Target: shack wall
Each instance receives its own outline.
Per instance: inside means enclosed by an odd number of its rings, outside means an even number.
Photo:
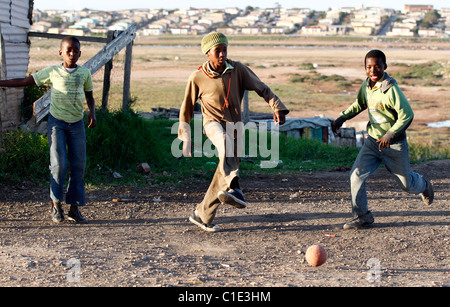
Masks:
[[[31,15],[33,4],[33,0],[0,0],[0,79],[6,79],[21,78],[25,77],[28,69],[29,59],[29,47],[28,32],[31,25]],[[24,96],[23,92],[23,88],[10,88],[6,89],[2,89],[0,95],[0,116],[3,130],[14,129],[19,126],[21,119],[21,104]]]

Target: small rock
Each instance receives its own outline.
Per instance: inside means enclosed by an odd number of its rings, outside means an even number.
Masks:
[[[139,164],[138,164],[136,168],[137,172],[145,174],[150,172],[150,165],[149,167],[148,163],[141,163]]]

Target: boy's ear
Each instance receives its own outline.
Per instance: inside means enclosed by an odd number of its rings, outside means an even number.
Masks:
[[[385,71],[388,67],[387,63],[385,63],[385,69],[384,67]]]

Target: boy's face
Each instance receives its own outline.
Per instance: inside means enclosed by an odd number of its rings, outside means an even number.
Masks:
[[[80,45],[76,42],[72,41],[64,41],[61,46],[61,50],[59,52],[60,56],[62,56],[64,64],[63,62],[64,67],[69,68],[75,68],[78,60],[81,55]]]
[[[225,44],[218,44],[213,47],[208,51],[207,55],[213,68],[215,68],[222,67],[227,59],[227,45]]]
[[[386,64],[383,62],[381,58],[368,57],[366,60],[365,68],[367,76],[371,81],[373,85],[374,84],[379,81],[380,81],[383,75],[386,68]]]

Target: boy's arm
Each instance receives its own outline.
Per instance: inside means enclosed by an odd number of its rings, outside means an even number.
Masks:
[[[0,80],[0,87],[22,87],[31,85],[36,84],[33,76],[31,75],[29,76],[24,78],[20,78],[5,80]]]
[[[337,133],[339,129],[343,124],[345,121],[351,119],[356,116],[367,108],[367,107],[365,90],[367,86],[365,81],[360,88],[358,92],[357,97],[354,103],[349,107],[345,110],[341,112],[339,117],[331,124],[332,130],[335,133]]]
[[[389,147],[393,139],[403,133],[404,133],[411,123],[413,119],[414,115],[413,111],[407,99],[403,93],[400,89],[397,84],[391,88],[391,96],[389,100],[392,108],[396,111],[397,115],[397,119],[394,124],[378,142],[380,143],[380,151],[382,147]]]
[[[95,110],[95,100],[93,96],[93,91],[85,91],[85,95],[87,104],[89,109],[88,120],[88,128],[92,128],[96,127],[97,124]]]
[[[366,91],[367,85],[365,81],[360,88],[357,95],[356,99],[352,105],[348,108],[345,110],[341,112],[340,116],[341,116],[346,120],[352,119],[352,118],[356,116],[367,108],[366,93]]]
[[[290,112],[287,108],[278,97],[272,91],[265,83],[261,81],[257,75],[249,68],[245,65],[241,64],[243,68],[242,70],[245,74],[243,78],[244,82],[245,89],[254,91],[268,103],[272,109],[274,114],[273,113],[274,122],[278,125],[285,124],[285,116]]]
[[[186,124],[190,127],[189,125],[191,120],[193,116],[195,102],[199,99],[199,88],[193,79],[193,76],[191,76],[186,87],[184,99],[180,109],[179,118],[180,123],[179,136],[180,140],[182,135],[182,134],[186,132],[184,128],[187,127]]]
[[[180,109],[179,117],[178,138],[183,141],[183,155],[186,157],[192,157],[191,148],[191,131],[190,122],[193,116],[195,102],[199,99],[199,88],[197,84],[193,81],[193,75],[191,75],[187,84],[184,99]]]

